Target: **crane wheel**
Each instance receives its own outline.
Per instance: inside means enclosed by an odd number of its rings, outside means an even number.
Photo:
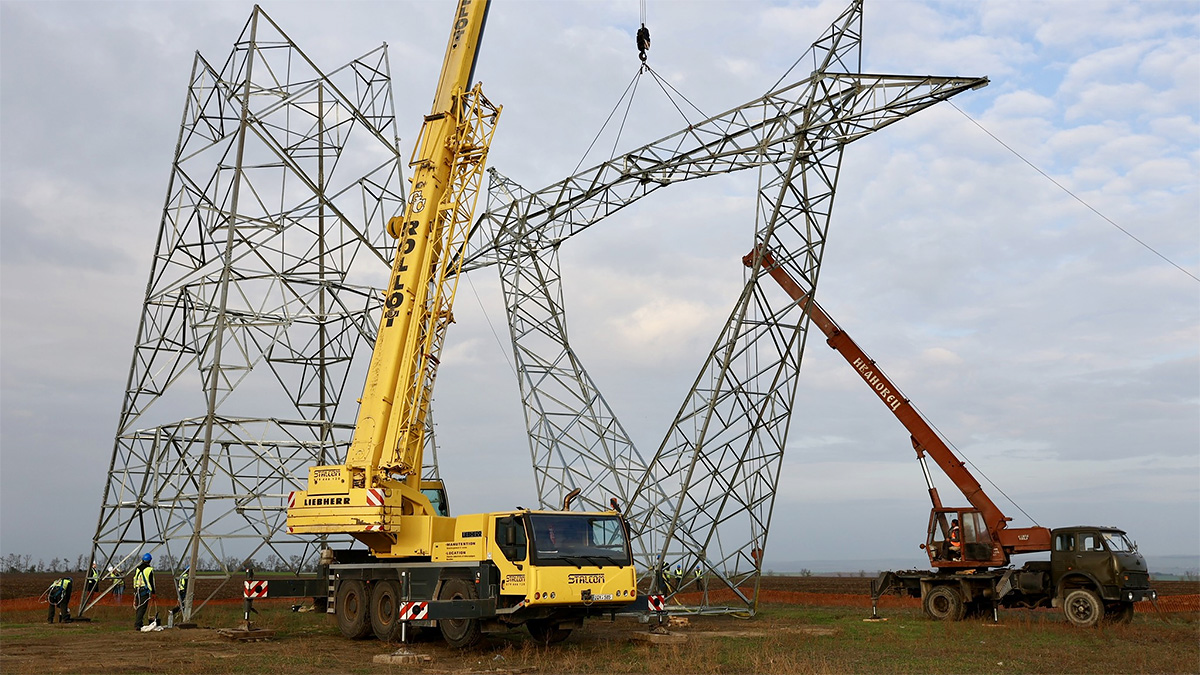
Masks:
[[[1064,613],[1069,622],[1078,627],[1089,628],[1097,626],[1103,617],[1105,612],[1104,606],[1100,599],[1094,591],[1084,588],[1078,588],[1069,591],[1064,598],[1063,607]]]
[[[937,586],[929,591],[923,601],[923,608],[927,616],[935,620],[940,620],[960,621],[965,617],[966,607],[960,592],[954,586]]]
[[[369,603],[364,582],[356,579],[343,580],[338,588],[335,608],[338,626],[343,635],[350,639],[363,639],[371,634],[372,627],[369,618]]]
[[[382,580],[375,582],[371,595],[370,608],[370,621],[372,630],[378,639],[385,642],[393,641],[399,627],[399,619],[400,593],[399,584],[393,580]]]
[[[479,620],[474,618],[438,620],[438,625],[443,637],[448,644],[455,649],[465,649],[475,646],[482,638],[482,628]],[[477,598],[474,584],[460,578],[450,578],[444,580],[438,595],[438,600],[473,600]]]

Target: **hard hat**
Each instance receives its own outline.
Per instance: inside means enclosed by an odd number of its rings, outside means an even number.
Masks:
[[[142,557],[143,562],[150,562],[152,559],[152,555],[148,553],[144,553]]]

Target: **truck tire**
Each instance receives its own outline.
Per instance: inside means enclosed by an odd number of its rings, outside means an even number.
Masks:
[[[1120,624],[1127,624],[1132,622],[1134,614],[1134,604],[1131,602],[1114,602],[1106,605],[1104,621]]]
[[[1089,628],[1097,626],[1100,622],[1104,615],[1104,606],[1097,594],[1090,589],[1078,588],[1068,591],[1064,599],[1063,606],[1064,613],[1069,622],[1078,627]]]
[[[347,638],[356,640],[366,638],[371,632],[371,624],[368,617],[369,609],[369,601],[366,595],[366,588],[363,581],[355,579],[341,581],[338,588],[335,608],[338,626],[343,635]]]
[[[572,631],[570,628],[562,628],[558,626],[556,621],[549,619],[531,619],[525,623],[534,641],[542,645],[546,646],[564,641],[569,637]]]
[[[931,619],[940,620],[960,621],[964,618],[966,609],[963,599],[959,591],[952,586],[944,585],[932,588],[923,600],[923,608],[925,612]]]
[[[378,639],[385,642],[394,641],[399,631],[399,618],[400,592],[398,583],[393,580],[382,580],[375,582],[371,595],[370,610],[370,621],[372,630]]]
[[[452,647],[456,649],[464,649],[472,647],[479,643],[482,637],[481,625],[478,618],[465,618],[463,619],[439,619],[438,626],[444,639]],[[464,579],[458,578],[451,578],[443,581],[441,589],[438,594],[438,600],[476,600],[476,592],[473,584]]]

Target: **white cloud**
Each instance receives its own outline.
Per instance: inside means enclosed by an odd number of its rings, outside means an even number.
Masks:
[[[1196,284],[1051,184],[953,109],[941,104],[846,149],[819,293],[821,302],[939,426],[1038,517],[1086,520],[1095,494],[1126,494],[1120,522],[1165,553],[1196,549],[1198,539],[1155,528],[1164,509],[1196,513],[1200,436],[1200,296]],[[3,420],[0,439],[4,549],[76,555],[93,534],[86,516],[66,531],[10,518],[29,494],[17,478],[46,470],[47,461],[72,463],[70,513],[94,513],[107,464],[194,49],[222,62],[250,9],[236,4],[178,2],[127,5],[30,3],[0,4],[0,156]],[[936,3],[866,2],[864,70],[990,76],[992,84],[954,100],[988,130],[1116,222],[1195,274],[1200,273],[1197,11],[1192,3]],[[738,293],[754,213],[753,175],[669,187],[562,245],[563,270],[573,344],[646,454],[656,447]],[[494,3],[478,75],[504,107],[490,164],[531,189],[569,174],[636,72],[635,9],[597,2]],[[435,395],[444,462],[460,512],[533,502],[520,407],[494,271],[473,276],[484,308],[461,286]],[[814,333],[808,344],[780,501],[836,499],[847,514],[860,502],[887,496],[923,518],[924,486],[903,428]],[[729,109],[768,88],[845,5],[833,0],[799,4],[728,2],[650,4],[651,66],[708,113]],[[387,40],[405,153],[428,106],[448,15],[445,2],[385,5],[290,3],[268,11],[322,65],[344,63]],[[660,89],[643,79],[619,146],[629,147],[676,130],[683,122]],[[478,475],[482,456],[510,457],[504,476]],[[67,416],[71,433],[56,434]]]

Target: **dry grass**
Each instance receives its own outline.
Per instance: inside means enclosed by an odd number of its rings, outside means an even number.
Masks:
[[[688,643],[680,646],[651,646],[629,641],[629,633],[646,629],[634,620],[594,621],[564,643],[547,649],[534,644],[523,630],[493,637],[481,649],[455,653],[435,639],[421,640],[411,647],[434,658],[426,665],[389,666],[372,664],[372,657],[396,649],[375,641],[351,642],[340,637],[331,616],[293,613],[281,604],[261,606],[260,625],[280,631],[276,640],[234,644],[205,629],[134,633],[131,607],[98,607],[94,622],[48,626],[43,611],[0,611],[0,672],[9,673],[137,672],[188,673],[406,672],[427,673],[1044,673],[1172,673],[1200,671],[1200,616],[1172,614],[1169,624],[1154,616],[1138,615],[1133,624],[1081,631],[1064,623],[1056,612],[1006,612],[998,625],[982,621],[935,623],[910,610],[889,610],[887,623],[864,623],[862,609],[771,605],[750,621],[726,617],[691,618]],[[216,607],[203,620],[213,627],[235,626],[241,615],[236,607]]]

